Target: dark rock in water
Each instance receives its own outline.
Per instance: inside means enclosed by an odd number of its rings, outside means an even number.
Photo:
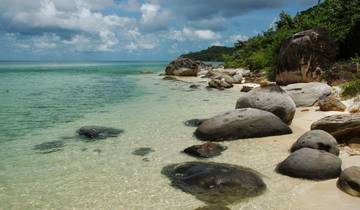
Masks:
[[[211,143],[206,143],[201,145],[196,145],[189,147],[184,150],[184,154],[185,153],[192,156],[200,158],[209,158],[221,155],[221,153],[227,149],[228,148],[219,144]]]
[[[190,119],[192,120],[188,120],[184,122],[185,125],[191,127],[197,127],[201,125],[206,119]]]
[[[221,141],[251,138],[271,136],[281,135],[288,134],[292,133],[291,129],[276,116],[269,112],[251,108],[246,108],[244,109],[239,109],[227,112],[214,117],[207,120],[202,123],[197,129],[194,134],[197,138],[201,140],[214,141]]]
[[[201,86],[197,84],[193,84],[188,87],[192,89],[197,89],[201,87]]]
[[[338,143],[346,143],[352,139],[359,138],[360,138],[360,113],[355,113],[355,114],[333,115],[324,118],[312,124],[311,129],[314,130],[323,130],[331,134],[336,139]]]
[[[207,206],[201,207],[194,209],[197,210],[232,210],[228,208],[229,207],[223,206],[214,205],[211,205]]]
[[[296,106],[293,100],[282,88],[275,84],[271,84],[263,87],[259,87],[255,88],[247,93],[241,95],[236,104],[236,109],[243,108],[254,108],[270,112],[274,114],[282,120],[285,124],[291,124],[295,114]]]
[[[103,151],[100,149],[94,149],[93,152],[95,152],[99,154]]]
[[[186,163],[170,165],[163,168],[162,173],[168,177],[171,181],[172,186],[180,189],[195,196],[196,198],[209,204],[224,205],[240,201],[243,199],[259,195],[266,190],[266,185],[256,171],[251,169],[229,164],[197,162],[188,162]]]
[[[38,150],[40,153],[45,154],[46,154],[59,151],[65,146],[65,143],[62,141],[52,141],[48,142],[45,142],[34,146],[33,150]]]
[[[120,135],[120,134],[124,132],[123,130],[119,129],[112,128],[99,126],[85,126],[81,128],[76,132],[81,136],[86,137],[85,141],[89,141],[87,142],[94,141],[100,139],[105,139],[111,137],[116,137]]]
[[[336,139],[328,133],[322,130],[313,130],[307,132],[300,137],[292,146],[291,151],[292,152],[296,151],[302,148],[310,148],[314,149],[321,150],[331,153],[337,156],[339,155],[339,148],[338,148]]]
[[[244,92],[248,92],[252,90],[253,88],[254,87],[247,86],[243,86],[241,90],[239,91]]]
[[[345,192],[346,193],[351,194],[349,195],[360,197],[360,167],[358,166],[354,166],[349,168],[348,168],[343,171],[340,176],[337,183],[338,188]]]
[[[132,152],[133,155],[140,156],[145,156],[153,152],[154,152],[156,151],[151,148],[145,147],[141,147],[143,148],[138,148]]]
[[[276,170],[280,173],[288,176],[316,180],[322,180],[331,179],[335,178],[339,176],[341,172],[341,159],[334,155],[330,153],[323,151],[307,148],[303,148],[290,154],[290,156],[278,165]]]

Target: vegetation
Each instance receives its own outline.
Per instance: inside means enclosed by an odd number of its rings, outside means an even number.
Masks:
[[[337,60],[347,60],[360,54],[360,22],[360,0],[325,0],[325,1],[305,11],[298,13],[294,18],[284,12],[280,14],[279,18],[274,27],[269,29],[263,33],[251,38],[244,42],[238,41],[235,45],[235,52],[231,55],[225,56],[225,67],[246,67],[253,71],[267,71],[269,79],[274,80],[277,61],[277,55],[281,45],[284,41],[295,33],[314,28],[325,28],[336,41],[339,47],[337,55]]]
[[[234,53],[234,48],[221,46],[212,46],[205,50],[203,50],[199,52],[191,52],[188,54],[182,55],[182,57],[186,57],[191,59],[194,60],[208,61],[219,62],[223,62],[224,60],[224,56],[228,56]]]
[[[356,79],[358,80],[354,80],[347,83],[342,86],[342,96],[345,97],[352,97],[356,96],[360,94],[360,79]]]

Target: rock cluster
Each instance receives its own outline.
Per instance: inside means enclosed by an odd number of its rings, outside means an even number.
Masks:
[[[207,65],[200,61],[194,61],[188,58],[178,57],[180,58],[178,58],[167,65],[165,72],[166,75],[181,76],[197,76],[199,72],[200,72],[207,69],[208,67]]]

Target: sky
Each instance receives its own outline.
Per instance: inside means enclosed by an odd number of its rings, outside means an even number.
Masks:
[[[171,60],[184,53],[205,49],[212,45],[231,46],[238,40],[245,40],[272,27],[282,10],[294,16],[297,12],[304,10],[317,4],[318,0],[178,0],[0,0],[0,60]]]

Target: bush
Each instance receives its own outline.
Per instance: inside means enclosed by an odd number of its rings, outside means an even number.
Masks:
[[[360,79],[356,79],[358,80],[351,81],[347,83],[342,86],[342,96],[345,97],[354,97],[360,94]]]

